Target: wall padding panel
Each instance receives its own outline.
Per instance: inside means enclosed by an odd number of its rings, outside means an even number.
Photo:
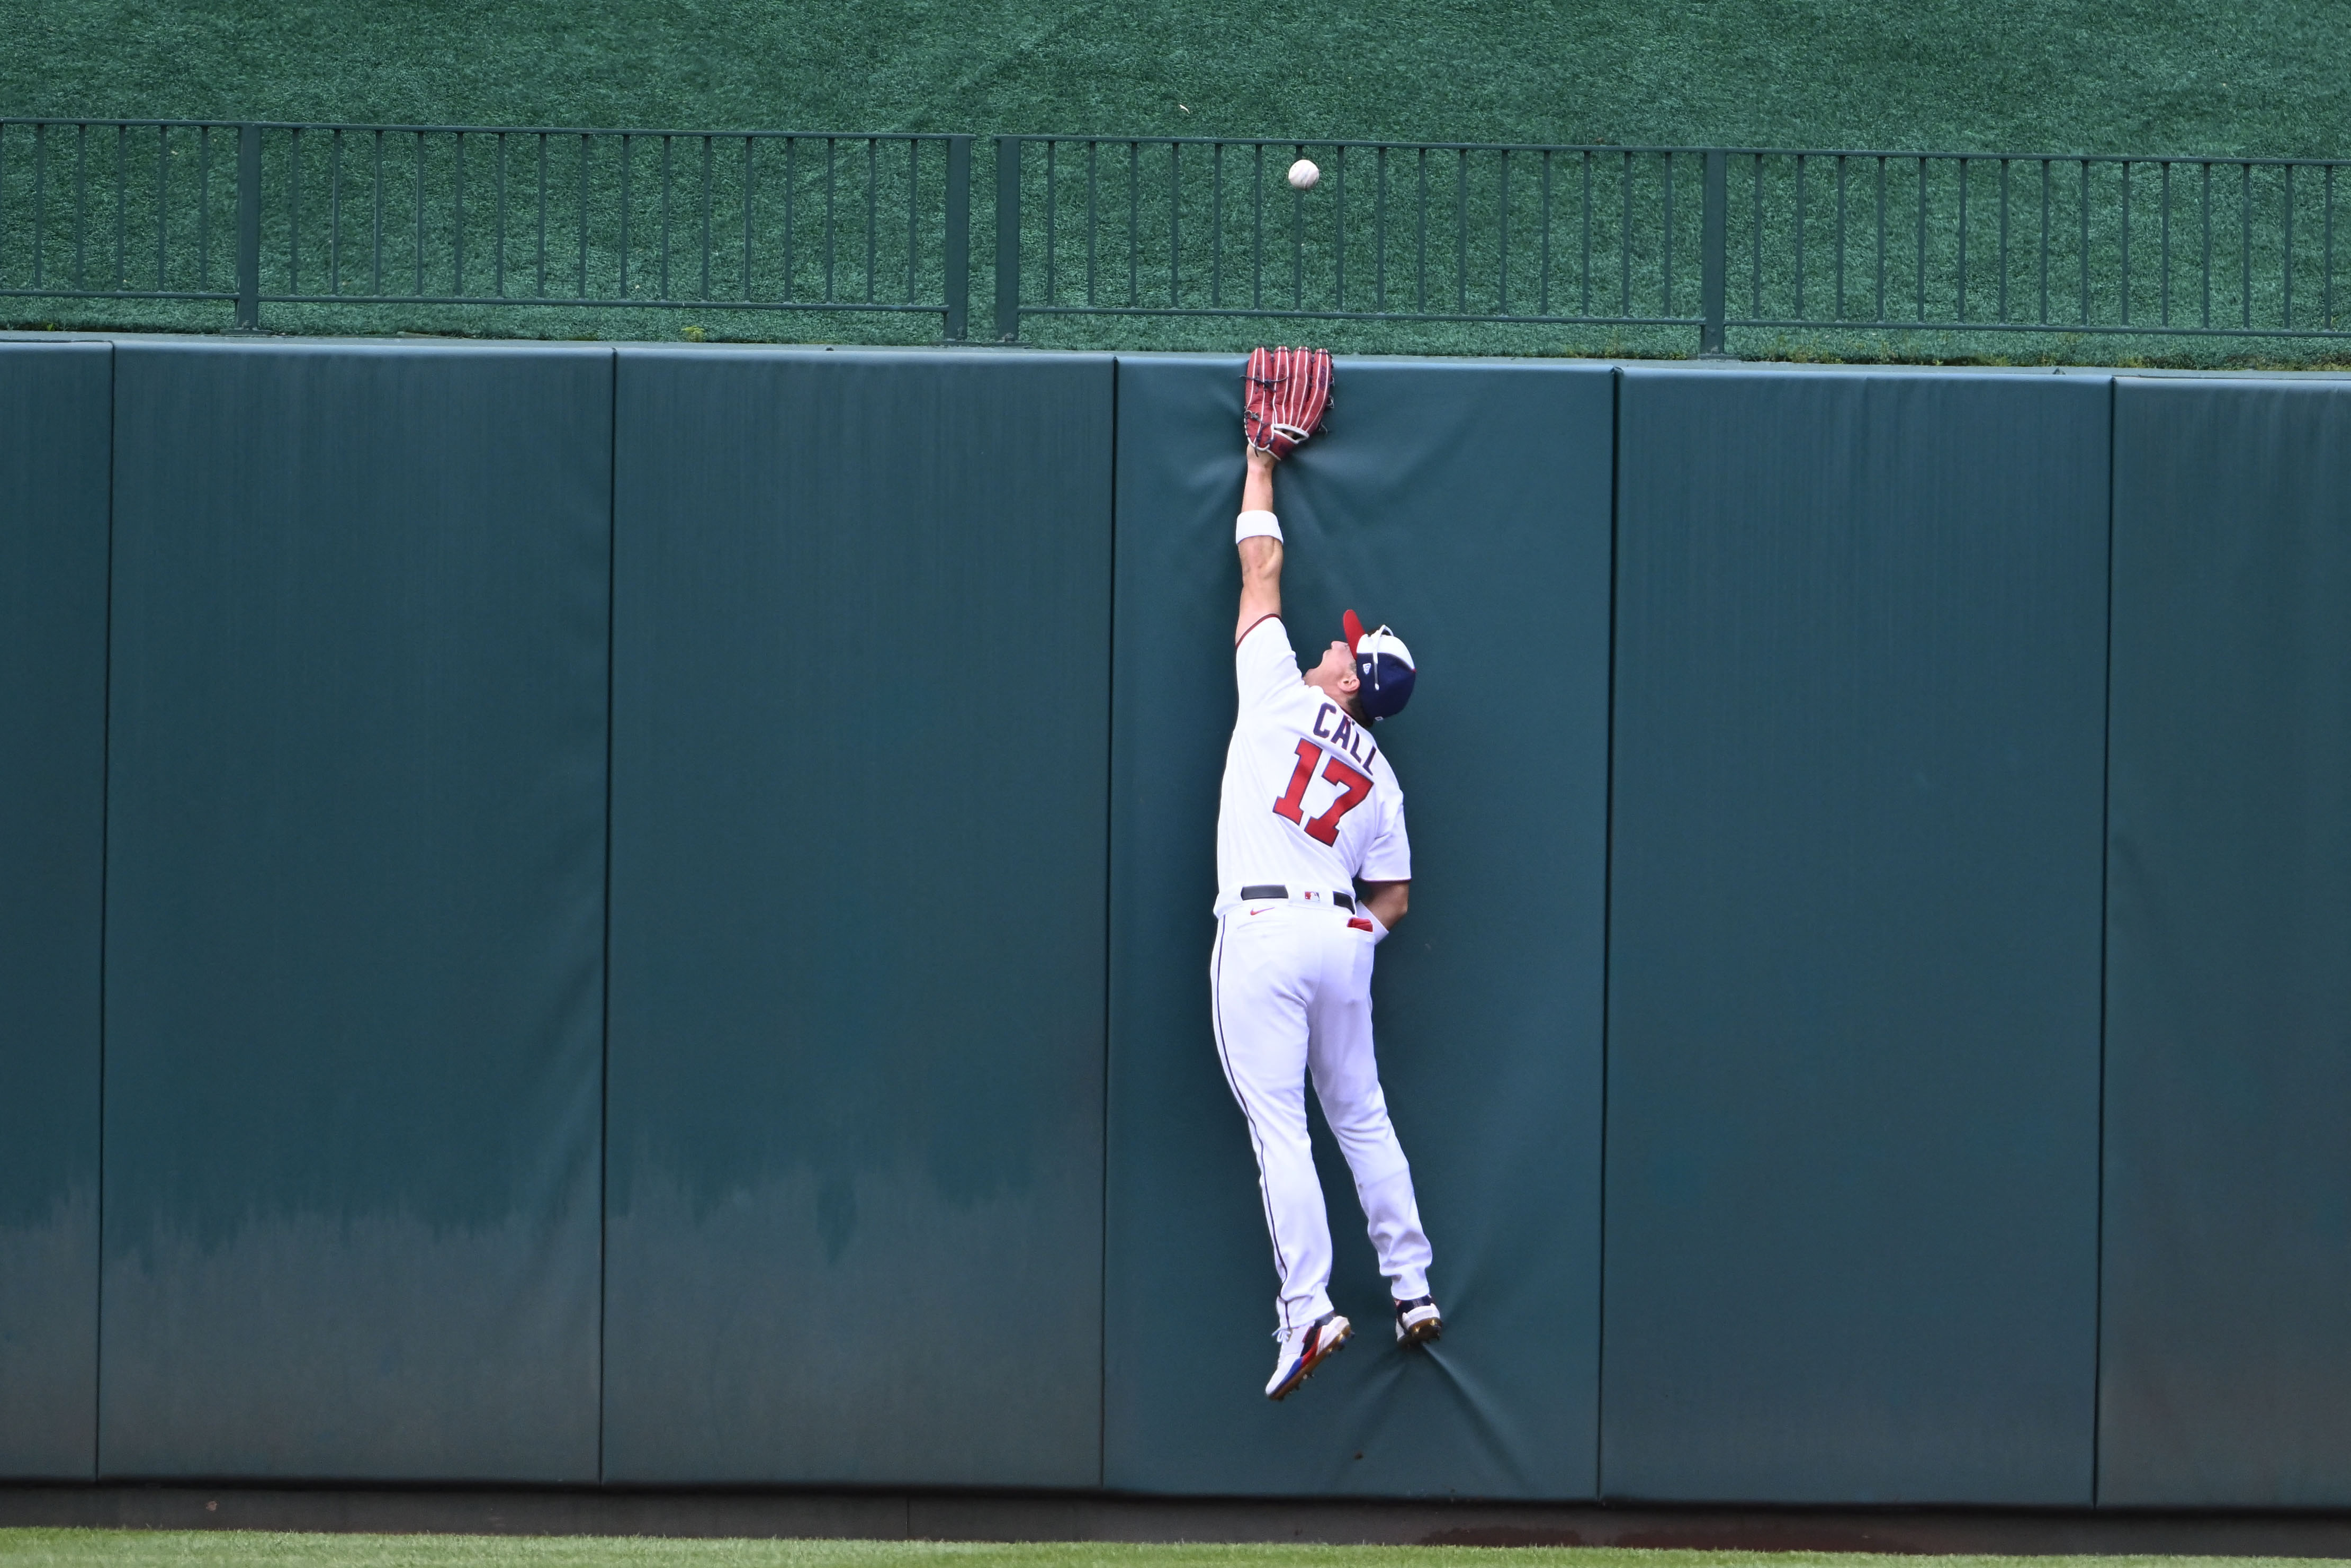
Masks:
[[[100,942],[111,358],[106,344],[0,344],[0,1479],[89,1478],[93,1473],[97,1372]]]
[[[593,1480],[597,1467],[598,1207],[611,395],[610,350],[126,344],[119,348],[108,894],[105,1255],[100,1469],[110,1474]]]
[[[1604,1490],[1614,1497],[1766,1501],[2071,1503],[2090,1501],[2095,1356],[2099,1003],[2109,384],[2100,378],[1627,370],[1622,393],[1610,968]]]
[[[1092,1486],[1099,1481],[1104,970],[1110,639],[1112,361],[1087,356],[622,350],[620,373],[606,1472],[612,1479]]]
[[[2110,821],[2101,1501],[2120,1505],[2351,1506],[2351,384],[2123,380],[2116,392],[2112,805]]]
[[[1231,535],[1242,476],[1238,359],[1136,357],[1119,362],[1117,676],[1112,810],[1112,1012],[1105,1481],[1153,1491],[1590,1497],[1594,1487],[1612,375],[1604,368],[1341,361],[1329,434],[1280,467],[1277,502],[1288,538],[1284,617],[1308,660],[1338,634],[1343,608],[1394,624],[1420,662],[1414,706],[1380,732],[1406,794],[1416,869],[1412,913],[1379,953],[1374,991],[1382,1074],[1434,1247],[1433,1283],[1451,1328],[1430,1353],[1400,1353],[1346,1166],[1315,1113],[1315,1142],[1336,1244],[1333,1297],[1364,1332],[1296,1396],[1267,1402],[1276,1280],[1245,1124],[1220,1075],[1208,1007],[1217,790],[1236,705],[1231,643],[1239,575]]]

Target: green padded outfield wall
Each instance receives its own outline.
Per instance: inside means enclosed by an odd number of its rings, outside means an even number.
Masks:
[[[597,1476],[599,1204],[611,388],[610,350],[124,344],[118,348],[107,910],[104,1272],[99,1465],[106,1475],[591,1480]]]
[[[1455,1330],[1428,1354],[1399,1353],[1350,1177],[1317,1113],[1314,1135],[1335,1241],[1334,1297],[1364,1330],[1296,1399],[1268,1403],[1275,1277],[1245,1125],[1217,1066],[1207,1002],[1217,789],[1236,704],[1230,644],[1239,578],[1231,533],[1242,475],[1238,359],[1124,357],[1119,362],[1117,661],[1112,809],[1112,1022],[1103,1479],[1113,1488],[1169,1492],[1589,1497],[1594,1490],[1612,373],[1604,367],[1342,361],[1329,433],[1279,470],[1277,504],[1289,538],[1284,607],[1294,644],[1316,657],[1348,607],[1395,625],[1420,662],[1415,702],[1380,734],[1405,788],[1416,857],[1413,911],[1380,952],[1374,986],[1382,1074],[1434,1246],[1433,1284]]]
[[[1317,1124],[1343,1304],[1371,1331],[1287,1406],[1262,1401],[1273,1279],[1244,1130],[1216,1067],[1206,1014],[1216,787],[1230,718],[1238,359],[976,354],[298,343],[0,344],[0,1479],[181,1477],[1080,1487],[1157,1492],[2350,1507],[2351,1074],[2351,384],[1972,373],[1343,361],[1331,434],[1281,472],[1292,629],[1311,650],[1351,603],[1412,640],[1425,689],[1385,735],[1411,801],[1420,885],[1377,979],[1384,1076],[1421,1186],[1453,1333],[1427,1358],[1395,1354],[1344,1166]]]
[[[1094,1486],[1099,1480],[1113,363],[1107,356],[621,350],[618,412],[610,1207],[604,1463],[611,1480]]]
[[[93,1472],[97,1384],[100,977],[110,350],[106,344],[42,345],[0,344],[0,1479],[89,1478]]]
[[[2099,1000],[2109,383],[2096,377],[1627,369],[1622,387],[1611,901],[1604,1489],[1611,1497],[1763,1501],[2089,1503],[2095,1365]]]
[[[2117,382],[2100,1500],[2119,1505],[2351,1507],[2351,383],[2122,380]]]

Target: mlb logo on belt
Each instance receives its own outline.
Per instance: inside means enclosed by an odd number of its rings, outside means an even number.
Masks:
[[[1322,896],[1318,891],[1307,890],[1300,894],[1302,899],[1309,902],[1319,901]]]

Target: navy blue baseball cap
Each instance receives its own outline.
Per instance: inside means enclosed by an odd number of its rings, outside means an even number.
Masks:
[[[1360,685],[1358,698],[1367,717],[1376,720],[1391,716],[1404,709],[1412,695],[1416,671],[1407,646],[1384,624],[1367,633],[1354,610],[1345,611],[1343,622],[1347,644],[1354,660]]]

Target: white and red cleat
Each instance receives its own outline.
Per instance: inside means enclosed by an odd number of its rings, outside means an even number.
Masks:
[[[1410,1301],[1395,1301],[1395,1333],[1397,1343],[1408,1347],[1425,1344],[1441,1338],[1444,1324],[1433,1297],[1425,1296]]]
[[[1280,1343],[1276,1369],[1264,1392],[1270,1400],[1280,1401],[1301,1385],[1323,1360],[1342,1348],[1353,1333],[1347,1319],[1334,1312],[1298,1329],[1276,1334]]]

